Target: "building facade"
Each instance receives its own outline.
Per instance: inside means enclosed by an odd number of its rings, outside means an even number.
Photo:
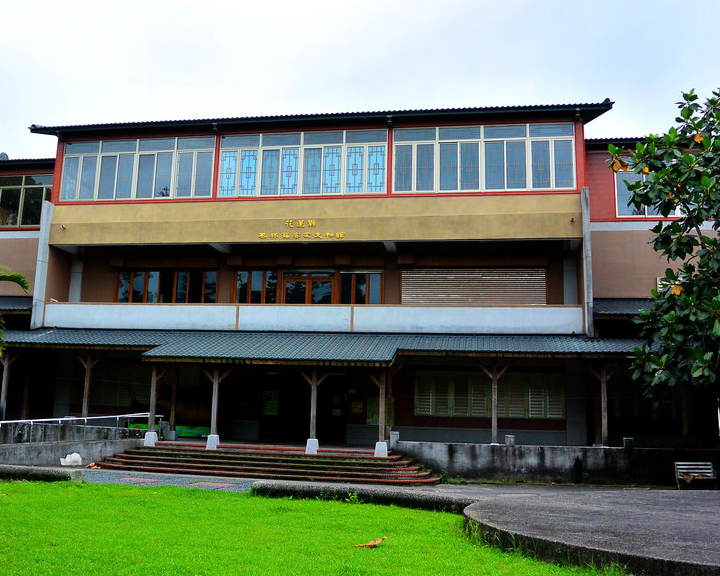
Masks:
[[[32,133],[58,138],[57,158],[36,163],[0,162],[0,260],[32,279],[32,302],[2,286],[4,315],[23,302],[25,312],[8,333],[3,382],[5,417],[116,414],[143,408],[163,414],[177,434],[213,434],[225,440],[334,444],[371,444],[397,432],[402,440],[502,443],[509,434],[520,444],[586,445],[620,443],[626,435],[648,444],[707,441],[707,429],[683,424],[678,406],[658,411],[644,403],[625,366],[638,340],[630,319],[645,301],[665,266],[646,244],[653,215],[627,213],[623,186],[606,166],[607,142],[584,139],[584,125],[612,108],[611,101],[587,104],[380,112],[71,126],[31,126]]]

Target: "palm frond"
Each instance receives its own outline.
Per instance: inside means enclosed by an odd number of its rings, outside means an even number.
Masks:
[[[0,264],[0,282],[10,282],[15,284],[19,286],[26,292],[28,292],[30,286],[28,280],[22,274],[14,272],[8,267]]]

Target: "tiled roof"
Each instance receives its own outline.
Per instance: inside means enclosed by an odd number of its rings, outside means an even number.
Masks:
[[[9,346],[96,348],[147,348],[142,357],[149,360],[211,362],[257,363],[391,365],[397,355],[497,356],[549,356],[564,357],[627,356],[640,344],[639,340],[534,335],[511,336],[489,335],[432,335],[278,332],[181,331],[127,330],[90,330],[53,328],[34,331],[7,331],[6,341]]]
[[[639,314],[639,310],[650,308],[652,304],[650,299],[642,298],[599,298],[594,300],[593,305],[593,311],[595,316],[635,316]]]
[[[32,296],[0,296],[0,312],[30,312],[32,309]]]

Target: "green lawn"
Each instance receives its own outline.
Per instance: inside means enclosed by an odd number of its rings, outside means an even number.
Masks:
[[[0,572],[1,576],[30,575],[170,575],[322,575],[345,576],[376,575],[470,575],[475,576],[596,574],[592,571],[553,566],[469,542],[462,531],[462,520],[459,515],[344,502],[263,498],[246,494],[217,492],[195,489],[62,483],[0,482]],[[352,547],[383,536],[388,538],[376,549]]]

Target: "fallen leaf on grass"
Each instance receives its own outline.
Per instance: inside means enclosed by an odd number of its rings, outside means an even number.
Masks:
[[[374,548],[376,547],[383,541],[387,538],[387,536],[383,536],[383,537],[376,540],[373,540],[365,544],[361,544],[353,546],[354,547],[361,547]]]

